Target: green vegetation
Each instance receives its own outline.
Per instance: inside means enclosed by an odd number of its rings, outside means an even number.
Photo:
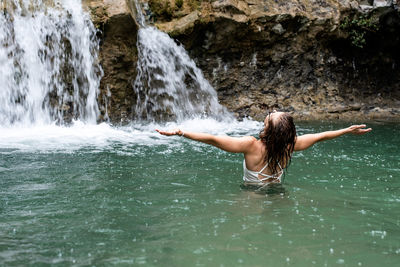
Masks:
[[[366,43],[366,35],[372,32],[376,32],[379,28],[377,21],[372,17],[368,17],[365,15],[356,16],[351,19],[347,18],[346,17],[340,25],[341,29],[349,34],[349,37],[353,46],[360,48],[363,48]]]
[[[183,5],[183,0],[175,0],[175,4],[178,9],[181,9]]]
[[[172,18],[173,12],[174,11],[169,0],[150,0],[149,3],[150,8],[152,11],[153,15],[157,18],[166,19],[164,20],[169,20]]]
[[[201,0],[188,0],[188,4],[190,8],[192,11],[197,9],[199,8],[201,4]]]

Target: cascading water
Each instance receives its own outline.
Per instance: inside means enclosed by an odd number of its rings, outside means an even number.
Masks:
[[[67,120],[77,119],[90,123],[95,123],[99,112],[97,98],[100,79],[102,73],[101,68],[97,60],[98,42],[96,38],[96,31],[87,14],[83,12],[81,4],[73,0],[50,1],[34,0],[21,1],[17,0],[2,2],[0,6],[5,9],[0,11],[0,61],[1,65],[0,74],[0,126],[50,124],[56,122],[61,124]]]
[[[137,97],[137,102],[135,108],[135,113],[138,119],[153,120],[172,120],[179,121],[196,117],[210,117],[218,119],[222,119],[233,118],[225,108],[219,104],[216,92],[210,84],[204,77],[201,71],[182,46],[178,45],[166,34],[153,27],[145,25],[145,21],[138,1],[136,0],[137,20],[141,27],[138,32],[137,44],[138,52],[137,76],[133,86]]]
[[[133,107],[137,114],[135,122],[126,127],[113,127],[106,123],[96,124],[99,111],[97,100],[100,80],[102,71],[97,59],[98,47],[96,32],[87,14],[83,11],[79,0],[11,0],[6,2],[0,0],[0,155],[14,149],[21,151],[62,151],[90,146],[97,149],[116,143],[133,143],[153,145],[156,139],[159,144],[165,141],[153,130],[160,127],[170,129],[178,127],[195,131],[204,131],[216,134],[242,133],[245,128],[251,132],[260,126],[255,122],[246,120],[239,122],[218,103],[216,93],[190,58],[185,50],[166,35],[152,27],[142,26],[139,31],[138,44],[139,51],[138,74],[134,86],[138,99],[137,104]]]

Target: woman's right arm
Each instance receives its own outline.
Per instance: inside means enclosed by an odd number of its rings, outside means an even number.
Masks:
[[[334,131],[329,131],[313,134],[308,134],[300,136],[299,135],[296,139],[294,150],[297,151],[305,150],[313,145],[318,142],[329,140],[333,139],[346,134],[350,134],[361,135],[369,132],[372,130],[371,128],[365,129],[366,125],[352,125],[350,127]]]
[[[163,131],[157,129],[156,131],[163,135],[169,136],[176,135],[182,136],[186,138],[208,144],[212,145],[221,149],[228,152],[239,153],[247,153],[253,150],[254,143],[258,140],[251,136],[240,137],[218,136],[206,133],[192,132],[182,131],[178,129],[171,131]]]

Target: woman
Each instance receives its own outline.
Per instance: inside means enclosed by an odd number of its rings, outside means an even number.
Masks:
[[[184,132],[179,129],[171,131],[162,131],[157,129],[156,131],[163,135],[169,136],[178,135],[197,141],[209,144],[229,152],[244,154],[244,160],[243,164],[244,172],[243,180],[245,185],[264,185],[274,183],[281,183],[281,179],[284,169],[289,166],[293,152],[307,149],[317,142],[333,139],[346,134],[352,134],[361,135],[371,131],[371,128],[365,129],[366,125],[355,125],[342,129],[334,131],[329,131],[313,134],[306,134],[301,136],[297,136],[295,127],[292,116],[287,113],[274,111],[267,115],[264,121],[264,128],[259,135],[260,139],[250,136],[241,137],[217,136],[205,133],[189,132]]]

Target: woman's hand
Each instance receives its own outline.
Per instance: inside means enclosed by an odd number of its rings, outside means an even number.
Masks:
[[[347,133],[348,133],[356,135],[362,135],[371,131],[372,129],[373,128],[363,129],[367,126],[364,124],[362,125],[353,125],[347,128]]]
[[[182,130],[178,129],[176,129],[168,131],[164,131],[157,129],[155,130],[162,135],[169,136],[177,135],[182,136],[184,135],[184,132]]]

